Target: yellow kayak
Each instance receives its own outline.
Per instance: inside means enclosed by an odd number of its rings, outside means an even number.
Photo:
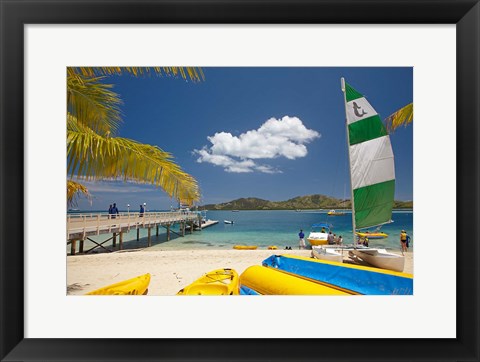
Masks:
[[[244,287],[249,288],[262,295],[350,295],[356,293],[325,283],[321,284],[307,279],[271,268],[262,266],[250,266],[240,275],[240,284]]]
[[[226,268],[212,271],[206,274],[178,292],[177,295],[239,295],[239,280],[237,272],[235,270]]]
[[[241,245],[236,245],[232,248],[238,250],[256,250],[257,248],[257,246],[249,245],[251,246]]]
[[[148,288],[151,278],[149,273],[130,279],[113,284],[93,291],[86,294],[87,295],[146,295],[148,292]]]
[[[278,249],[277,246],[268,246],[268,250],[277,250]]]
[[[366,237],[370,239],[379,239],[388,237],[388,234],[381,232],[368,232],[370,233],[360,232],[355,233],[361,238],[365,238]]]

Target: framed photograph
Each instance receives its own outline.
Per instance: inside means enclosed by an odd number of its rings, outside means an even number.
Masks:
[[[32,360],[438,360],[478,360],[478,217],[479,53],[480,6],[477,1],[385,2],[256,2],[88,2],[49,1],[17,2],[0,0],[2,9],[1,126],[1,283],[0,358],[5,361]],[[331,266],[343,261],[362,290],[308,272],[311,263]],[[180,166],[167,162],[158,176],[143,159],[169,158],[158,147],[172,153]],[[198,274],[217,268],[219,262],[225,270],[205,275],[218,281],[228,272],[229,285],[207,285]],[[384,130],[383,120],[401,108],[405,111],[400,128]],[[266,294],[261,296],[181,297],[174,294],[212,294]],[[382,277],[370,283],[371,265],[382,268]],[[354,248],[348,260],[338,251],[351,242]],[[212,263],[212,250],[222,250],[223,259]],[[287,278],[295,278],[296,289],[286,292]],[[139,294],[143,296],[83,296],[87,294]],[[120,164],[115,153],[123,146],[123,159],[131,162]],[[249,274],[249,264],[264,264]],[[374,146],[375,160],[366,162]],[[365,294],[348,297],[324,294]],[[125,121],[117,138],[120,117]],[[155,185],[166,192],[159,198]],[[141,183],[115,182],[119,178]]]

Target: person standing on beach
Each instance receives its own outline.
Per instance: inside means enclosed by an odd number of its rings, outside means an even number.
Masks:
[[[305,249],[305,247],[306,247],[304,238],[305,236],[302,229],[301,228],[299,235],[298,233],[299,237],[299,249]]]
[[[400,236],[400,240],[401,246],[402,254],[403,256],[404,252],[407,252],[407,234],[405,230],[401,230]]]
[[[330,231],[327,237],[328,244],[331,245],[335,244],[334,237],[334,236],[331,231]]]
[[[368,237],[365,237],[363,243],[363,244],[365,247],[369,247],[369,241]]]

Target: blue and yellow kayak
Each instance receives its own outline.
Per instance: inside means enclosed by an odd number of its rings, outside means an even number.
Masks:
[[[262,265],[297,277],[306,279],[313,282],[336,287],[350,292],[354,294],[373,295],[413,295],[413,275],[406,273],[355,265],[289,255],[273,255],[263,261]]]
[[[146,295],[148,292],[148,288],[150,281],[150,275],[149,273],[130,279],[113,284],[93,291],[86,294],[87,295]]]
[[[206,274],[178,292],[177,295],[239,295],[239,280],[237,272],[235,270],[226,268],[212,271]]]
[[[357,294],[334,286],[313,282],[303,278],[270,268],[262,266],[251,266],[244,271],[240,277],[240,294],[245,295],[346,295]]]

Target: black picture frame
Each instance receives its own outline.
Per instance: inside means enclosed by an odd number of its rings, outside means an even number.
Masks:
[[[45,0],[33,1],[0,0],[1,20],[1,48],[0,211],[0,258],[0,357],[2,361],[70,361],[130,360],[235,361],[274,361],[352,360],[375,361],[479,361],[479,228],[479,129],[480,9],[479,0],[386,0],[382,1],[354,0],[260,0],[255,2],[234,0],[189,0],[65,1]],[[457,226],[457,338],[451,339],[378,339],[104,339],[24,339],[24,206],[24,24],[131,24],[135,23],[188,23],[283,24],[347,23],[456,24],[457,54],[457,140],[456,170],[446,168],[448,172],[456,172],[457,188],[456,222]],[[268,328],[260,325],[254,328],[264,328],[268,337]]]

